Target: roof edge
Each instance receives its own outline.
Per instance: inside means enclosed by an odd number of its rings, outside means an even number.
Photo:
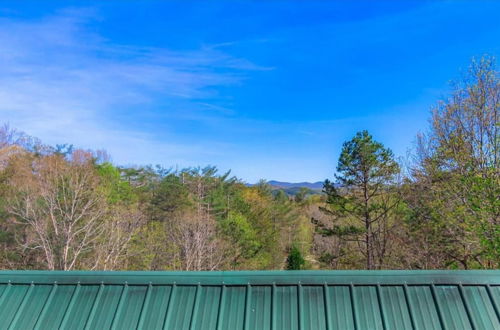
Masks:
[[[406,284],[414,285],[423,284],[459,284],[500,285],[500,270],[477,270],[459,271],[437,270],[416,271],[394,270],[371,271],[363,270],[355,271],[351,270],[315,271],[188,271],[36,271],[32,270],[24,271],[15,270],[13,271],[0,271],[0,283],[39,284],[52,284],[56,282],[60,284],[73,284],[77,283],[86,284],[129,284],[144,285],[150,283],[154,285],[195,285],[200,283],[204,285],[270,285],[274,284],[281,285],[319,285],[328,284],[347,285],[351,284],[360,285],[379,284],[383,285]]]

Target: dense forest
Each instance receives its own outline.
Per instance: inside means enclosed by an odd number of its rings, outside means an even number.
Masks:
[[[264,181],[251,186],[228,173],[219,173],[214,166],[174,170],[158,166],[122,167],[112,164],[107,152],[75,149],[70,145],[47,146],[40,141],[5,125],[0,130],[0,269],[172,270],[345,269],[465,269],[500,267],[500,74],[493,58],[486,56],[472,62],[468,71],[452,85],[449,94],[431,109],[428,130],[417,136],[410,157],[398,160],[390,149],[374,139],[368,131],[361,131],[343,144],[334,178],[325,181],[322,194],[311,194],[304,188],[293,195],[274,189]]]

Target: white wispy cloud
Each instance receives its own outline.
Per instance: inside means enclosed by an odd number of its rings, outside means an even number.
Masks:
[[[96,33],[89,27],[99,17],[93,10],[72,9],[62,11],[50,16],[37,19],[24,20],[0,18],[0,120],[41,138],[48,143],[70,142],[80,146],[96,148],[107,148],[118,162],[137,160],[144,162],[159,160],[148,155],[153,151],[173,164],[193,162],[193,155],[209,155],[220,151],[221,144],[216,141],[179,142],[175,131],[162,132],[162,138],[158,139],[157,133],[140,128],[140,123],[131,123],[130,118],[137,118],[137,113],[155,107],[154,115],[170,117],[182,109],[190,112],[194,108],[203,108],[203,116],[231,115],[233,110],[210,103],[211,99],[218,97],[217,87],[241,83],[249,71],[264,69],[244,59],[225,53],[220,45],[203,46],[196,50],[177,51],[170,49],[117,44]]]

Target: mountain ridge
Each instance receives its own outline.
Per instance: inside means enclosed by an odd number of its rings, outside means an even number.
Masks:
[[[273,180],[268,180],[267,183],[272,186],[278,188],[282,188],[286,189],[293,188],[299,188],[304,187],[313,190],[321,190],[323,187],[323,183],[322,181],[312,182],[289,182]]]

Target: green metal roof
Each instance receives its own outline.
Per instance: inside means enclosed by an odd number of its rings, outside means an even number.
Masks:
[[[279,329],[496,329],[500,329],[500,271],[269,271],[247,272],[94,272],[4,271],[0,273],[0,329]]]

